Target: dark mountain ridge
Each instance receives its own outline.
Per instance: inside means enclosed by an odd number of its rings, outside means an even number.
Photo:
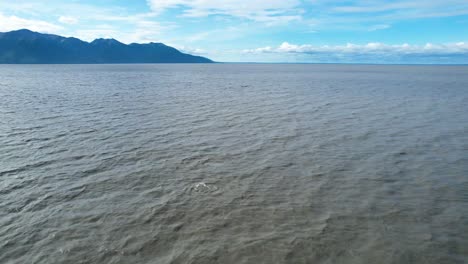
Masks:
[[[86,42],[76,38],[34,32],[23,28],[22,30],[0,33],[0,63],[7,64],[63,64],[72,63],[83,64],[87,63],[91,64],[106,63],[213,63],[210,59],[183,53],[172,47],[164,45],[163,43],[154,43],[140,44],[134,43],[127,45],[114,39],[97,39],[91,42]]]

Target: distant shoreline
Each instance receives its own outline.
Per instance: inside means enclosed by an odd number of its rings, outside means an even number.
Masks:
[[[326,63],[304,62],[220,62],[214,61],[212,62],[165,62],[147,63],[131,62],[127,63],[123,62],[115,63],[0,63],[0,65],[185,65],[211,65],[230,64],[234,64],[238,65],[242,64],[257,65],[342,65],[383,66],[468,66],[468,64],[423,64],[411,63],[407,64],[389,63]]]

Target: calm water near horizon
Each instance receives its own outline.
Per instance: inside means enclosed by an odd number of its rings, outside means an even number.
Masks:
[[[354,263],[468,263],[468,66],[423,66],[260,64],[162,65],[0,65],[0,263]]]

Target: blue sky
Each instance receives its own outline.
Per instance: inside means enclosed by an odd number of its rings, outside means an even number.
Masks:
[[[70,0],[66,1],[52,0],[0,0],[0,32],[26,28],[36,31],[76,37],[89,41],[98,38],[115,38],[125,43],[138,42],[162,42],[190,53],[206,56],[217,61],[288,62],[436,63],[468,63],[468,0],[327,0],[119,0]]]

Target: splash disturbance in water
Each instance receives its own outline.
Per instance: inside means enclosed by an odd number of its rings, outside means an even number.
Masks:
[[[466,263],[468,254],[468,67],[417,66],[299,65],[96,65],[0,66],[0,263]]]

